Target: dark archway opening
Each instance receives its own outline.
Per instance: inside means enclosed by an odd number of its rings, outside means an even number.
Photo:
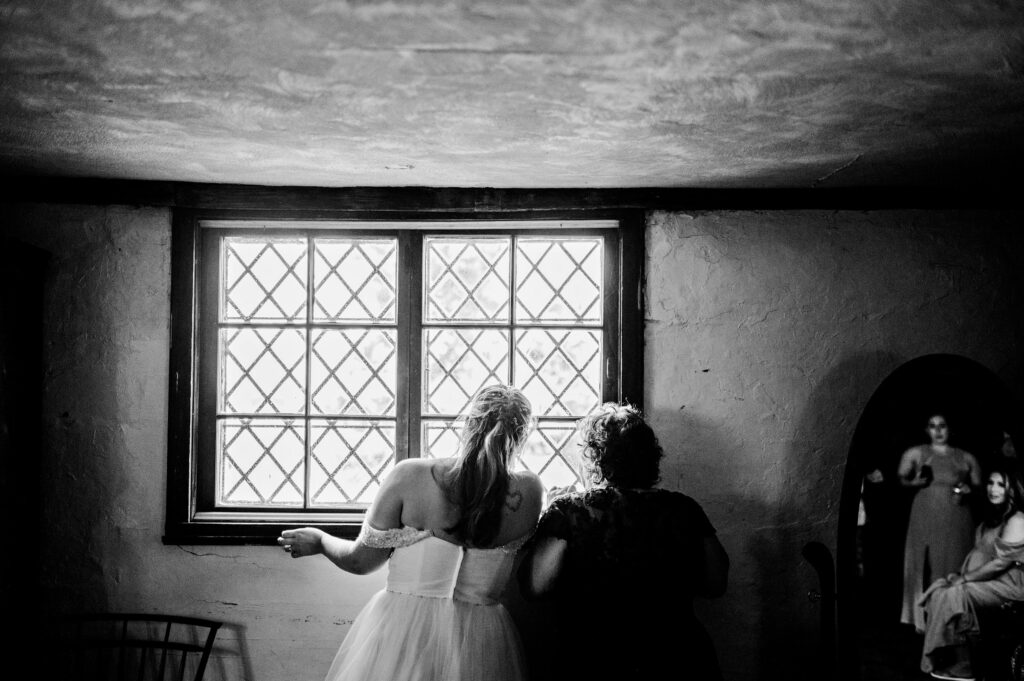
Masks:
[[[884,681],[891,679],[918,679],[919,637],[909,625],[900,625],[903,571],[903,551],[912,493],[900,487],[895,471],[905,449],[928,441],[924,428],[930,415],[943,413],[950,424],[950,443],[975,455],[984,470],[1003,454],[1004,433],[1015,443],[1023,442],[1021,412],[1013,395],[992,371],[970,359],[954,355],[939,354],[920,357],[903,364],[882,382],[870,399],[859,420],[849,450],[840,507],[837,554],[837,621],[840,677],[845,680]],[[982,495],[974,495],[973,503],[982,502]],[[874,483],[865,477],[876,471]]]

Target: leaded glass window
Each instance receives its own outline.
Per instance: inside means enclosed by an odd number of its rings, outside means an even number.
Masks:
[[[466,409],[473,395],[483,386],[494,383],[507,383],[522,389],[532,403],[539,424],[518,464],[539,474],[548,487],[578,483],[571,438],[573,422],[602,402],[603,311],[602,306],[604,238],[592,236],[464,236],[429,235],[424,238],[423,338],[424,376],[421,404],[422,456],[451,456],[457,449],[457,417]]]
[[[461,415],[479,388],[495,382],[516,385],[531,399],[538,425],[515,465],[536,472],[548,488],[576,483],[574,422],[603,401],[621,399],[622,231],[615,220],[564,222],[310,222],[209,219],[195,221],[196,274],[194,314],[194,438],[188,524],[203,523],[188,533],[224,533],[232,523],[320,523],[355,527],[393,465],[407,457],[446,457],[458,454]],[[263,536],[264,530],[252,524],[249,536]]]

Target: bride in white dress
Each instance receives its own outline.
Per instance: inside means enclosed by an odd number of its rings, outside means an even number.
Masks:
[[[472,400],[464,425],[459,456],[447,459],[409,459],[398,463],[383,482],[356,541],[342,540],[313,527],[283,531],[277,542],[294,557],[322,554],[343,570],[362,575],[389,564],[386,589],[374,595],[355,620],[327,674],[326,681],[520,681],[527,676],[519,637],[511,618],[499,599],[511,574],[515,554],[532,533],[542,505],[543,487],[535,473],[510,471],[516,452],[522,447],[532,427],[531,405],[521,392],[505,385],[483,388]]]

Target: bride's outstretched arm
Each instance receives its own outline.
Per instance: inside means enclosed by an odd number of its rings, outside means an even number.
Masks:
[[[277,541],[293,558],[322,554],[341,569],[354,574],[367,574],[381,567],[391,555],[391,548],[376,548],[368,546],[360,539],[348,540],[335,537],[317,528],[305,527],[282,532]],[[381,529],[394,528],[401,526],[402,489],[408,474],[404,466],[398,465],[386,476],[366,516],[368,525]]]
[[[353,541],[332,536],[317,528],[306,527],[283,531],[277,541],[294,558],[322,554],[338,567],[353,574],[366,574],[374,571],[384,565],[392,550],[368,547],[358,540]]]

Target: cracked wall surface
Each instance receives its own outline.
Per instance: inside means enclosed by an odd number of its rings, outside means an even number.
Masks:
[[[698,214],[652,213],[647,226],[644,405],[666,451],[662,485],[689,493],[704,505],[733,561],[729,593],[698,608],[717,645],[731,680],[798,678],[808,667],[816,634],[817,608],[805,598],[816,582],[799,549],[810,539],[835,547],[839,495],[850,437],[867,400],[885,377],[909,359],[938,351],[966,356],[990,368],[1020,395],[1024,394],[1024,368],[1021,364],[1022,243],[1019,212],[718,211]],[[4,233],[52,253],[46,292],[44,439],[45,528],[41,600],[50,611],[95,608],[176,612],[225,620],[209,679],[321,680],[351,621],[383,581],[383,571],[364,578],[344,575],[325,560],[293,560],[275,547],[166,546],[161,543],[166,466],[171,215],[164,208],[7,205],[0,208]]]

